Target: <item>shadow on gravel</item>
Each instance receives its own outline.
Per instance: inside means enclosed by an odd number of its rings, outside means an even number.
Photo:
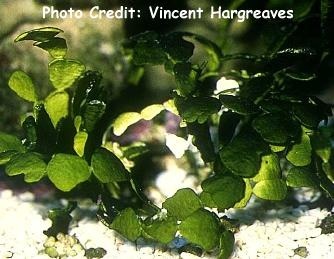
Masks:
[[[0,191],[2,191],[8,189],[12,191],[14,195],[19,195],[26,192],[29,192],[34,194],[36,200],[34,201],[39,202],[46,199],[52,199],[55,193],[55,189],[50,183],[50,182],[45,179],[43,179],[37,183],[32,183],[28,184],[24,181],[23,176],[24,175],[12,176],[10,177],[6,175],[4,171],[0,168]]]
[[[306,201],[300,202],[295,197],[295,193],[291,192],[286,200],[281,202],[277,202],[262,200],[253,196],[251,201],[246,208],[240,209],[231,209],[227,212],[227,216],[232,219],[236,219],[240,223],[248,225],[252,225],[255,221],[268,222],[278,219],[282,220],[285,222],[297,222],[299,217],[303,215],[305,211],[318,208],[322,209],[326,209],[327,211],[331,211],[334,205],[334,203],[331,199],[324,196],[320,195],[315,199],[310,201]]]

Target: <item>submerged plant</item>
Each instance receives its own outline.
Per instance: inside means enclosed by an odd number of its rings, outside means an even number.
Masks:
[[[175,77],[176,87],[170,99],[162,104],[153,104],[138,112],[123,113],[116,118],[111,118],[111,103],[101,85],[101,73],[94,71],[87,71],[80,61],[66,58],[67,46],[65,39],[57,36],[63,31],[57,28],[47,27],[25,32],[16,38],[16,42],[29,40],[34,42],[34,46],[46,50],[52,58],[48,68],[53,90],[45,99],[41,98],[31,78],[23,71],[14,71],[9,80],[9,87],[25,100],[32,103],[33,112],[25,117],[22,124],[25,135],[23,140],[5,133],[0,133],[0,162],[9,176],[23,174],[27,183],[36,182],[46,177],[61,191],[68,192],[76,188],[86,193],[99,204],[98,217],[108,226],[132,241],[142,238],[167,244],[179,237],[186,239],[188,243],[208,251],[219,250],[219,258],[226,258],[232,253],[234,241],[233,228],[222,214],[213,213],[214,208],[223,213],[227,208],[244,208],[252,195],[268,200],[284,200],[290,187],[316,187],[333,199],[334,191],[332,163],[331,128],[327,123],[328,117],[332,115],[330,107],[315,96],[312,91],[322,80],[332,56],[324,49],[289,48],[258,57],[247,55],[226,56],[214,42],[193,33],[175,32],[163,36],[153,32],[142,33],[131,38],[124,44],[125,53],[130,57],[130,62],[140,69],[147,65],[164,65],[165,71]],[[197,193],[188,188],[178,190],[176,194],[164,201],[161,208],[155,205],[145,196],[135,180],[127,163],[144,151],[143,146],[116,147],[108,141],[107,135],[112,130],[115,135],[121,136],[129,126],[141,120],[153,120],[160,113],[166,111],[171,112],[182,118],[182,125],[199,151],[204,167],[210,171],[201,185],[202,192]],[[220,71],[222,64],[228,60],[241,58],[254,62],[257,72],[233,71],[223,76],[236,81],[221,80],[217,89],[215,83],[221,76]],[[197,65],[191,62],[195,47],[194,43],[207,51],[207,60],[205,64]]]

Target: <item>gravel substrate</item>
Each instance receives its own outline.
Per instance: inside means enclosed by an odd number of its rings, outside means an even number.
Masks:
[[[299,258],[303,255],[307,258],[334,258],[334,234],[321,234],[320,221],[330,213],[326,210],[310,209],[304,205],[294,208],[290,207],[270,209],[263,207],[262,203],[254,199],[246,210],[228,210],[228,216],[240,220],[240,230],[236,235],[236,245],[232,258],[266,258],[270,259]],[[52,223],[46,217],[47,209],[57,206],[51,202],[41,203],[36,201],[34,195],[28,192],[15,196],[11,190],[2,190],[0,194],[0,258],[28,259],[49,258],[46,254],[41,253],[46,237],[43,233]],[[71,235],[75,234],[85,249],[101,247],[108,253],[102,258],[199,258],[194,255],[184,252],[179,254],[176,249],[160,246],[148,245],[141,241],[135,244],[125,240],[89,215],[84,207],[74,215],[77,221],[71,228]],[[70,258],[85,258],[83,251],[76,256]],[[205,258],[214,258],[214,255],[204,255]]]

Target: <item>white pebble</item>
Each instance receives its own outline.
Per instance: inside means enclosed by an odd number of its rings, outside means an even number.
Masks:
[[[25,192],[21,194],[20,193],[19,198],[21,201],[30,202],[34,200],[34,194],[30,192]]]
[[[13,192],[10,190],[3,190],[2,192],[1,190],[1,194],[0,198],[3,199],[9,199],[13,197]]]
[[[183,259],[198,259],[198,256],[194,255],[190,253],[184,252],[183,251],[180,255],[180,258]]]
[[[5,251],[2,255],[1,253],[1,258],[12,258],[13,256],[13,252],[9,251]]]

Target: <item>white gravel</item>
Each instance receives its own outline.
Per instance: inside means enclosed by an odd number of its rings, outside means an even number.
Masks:
[[[307,258],[314,259],[323,258],[325,259],[334,258],[334,234],[321,234],[321,230],[318,226],[325,217],[330,214],[327,210],[321,210],[320,208],[310,209],[306,206],[302,205],[296,208],[290,207],[275,209],[264,210],[259,202],[255,201],[249,205],[247,210],[242,210],[230,209],[227,215],[231,218],[239,219],[242,223],[239,232],[235,234],[236,242],[233,258],[247,259],[248,258],[274,259],[291,258],[303,258],[295,254],[296,249],[306,248],[307,252]]]
[[[305,246],[308,254],[307,258],[317,259],[322,258],[334,258],[334,234],[321,235],[321,229],[317,227],[322,219],[330,213],[325,210],[313,209],[303,206],[296,208],[289,207],[285,208],[264,210],[259,202],[254,200],[247,210],[236,210],[232,209],[228,211],[228,216],[240,220],[240,231],[235,235],[236,239],[235,249],[232,258],[256,258],[267,259],[302,258],[294,253],[295,249]],[[0,191],[0,258],[31,259],[50,258],[41,252],[46,238],[42,232],[50,226],[51,222],[46,218],[47,210],[53,205],[49,203],[42,204],[35,201],[33,193],[26,193],[14,196],[11,190]],[[107,251],[105,259],[119,258],[199,258],[191,254],[187,253],[178,254],[176,250],[160,246],[148,245],[141,241],[134,244],[123,239],[119,235],[91,217],[76,215],[80,220],[72,226],[70,234],[75,234],[85,249],[101,247]],[[71,258],[85,258],[82,254]],[[207,254],[204,258],[211,258]]]

